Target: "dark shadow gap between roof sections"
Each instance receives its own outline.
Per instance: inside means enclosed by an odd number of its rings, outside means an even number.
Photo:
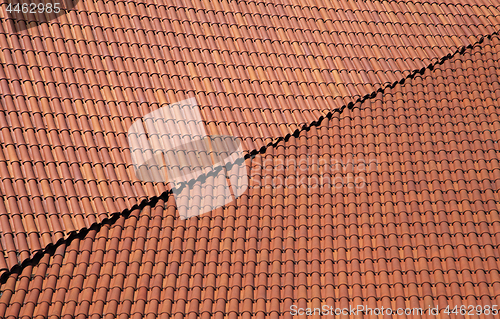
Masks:
[[[165,140],[186,141],[192,134],[190,122],[185,116],[163,116],[183,123],[177,130],[159,128],[146,136],[145,146],[136,147],[141,134],[129,134],[137,122],[143,122],[159,109],[185,110],[185,102],[194,96],[208,135],[238,137],[245,152],[255,151],[316,122],[328,114],[405,77],[499,29],[500,15],[498,2],[483,0],[469,5],[446,0],[419,3],[318,1],[237,2],[217,1],[180,2],[173,6],[162,1],[150,6],[142,2],[111,3],[97,0],[98,8],[91,2],[81,2],[58,22],[17,33],[4,23],[0,37],[3,55],[0,79],[4,92],[0,121],[3,125],[1,135],[0,162],[4,195],[0,204],[0,215],[2,222],[0,269],[10,269],[49,245],[81,229],[87,228],[178,186],[170,175],[167,183],[138,174],[135,165],[149,166],[151,153],[147,147],[161,140],[162,145],[153,149],[169,157],[173,151]],[[204,151],[196,155],[186,152],[165,162],[176,172],[194,171],[201,166],[209,173],[213,168]],[[129,12],[141,11],[141,18],[131,19]],[[189,182],[194,176],[188,173],[182,176],[182,182]]]
[[[486,40],[498,35],[498,31],[491,34],[482,36],[476,43],[468,45],[456,50],[453,54],[448,54],[435,62],[430,64],[425,68],[413,71],[408,76],[403,78],[373,92],[357,99],[356,101],[342,107],[329,112],[315,121],[296,130],[294,132],[278,138],[257,150],[255,150],[248,153],[243,157],[225,166],[228,167],[239,164],[247,159],[252,159],[259,154],[264,154],[267,149],[275,147],[283,141],[287,141],[292,137],[298,137],[301,132],[310,130],[311,127],[318,127],[326,118],[331,119],[335,113],[341,113],[347,108],[352,109],[357,105],[359,106],[369,99],[373,99],[379,93],[384,93],[385,90],[394,88],[397,84],[404,84],[408,79],[412,79],[418,74],[424,74],[427,70],[432,71],[436,66],[441,65],[446,61],[475,47],[483,43]],[[139,203],[119,213],[115,213],[101,222],[92,224],[90,227],[71,232],[67,237],[59,239],[56,243],[47,245],[45,248],[37,252],[31,257],[14,266],[9,269],[2,269],[3,273],[0,276],[0,284],[4,284],[12,274],[20,274],[25,267],[37,264],[43,256],[47,254],[51,256],[55,253],[56,249],[63,244],[68,244],[76,238],[84,238],[90,230],[98,230],[105,225],[112,225],[121,216],[128,217],[132,211],[139,209],[140,210],[147,206],[153,207],[160,200],[167,201],[168,197],[172,195],[172,190],[168,190],[160,195],[145,199]],[[179,183],[179,187],[175,190],[181,190],[185,187],[189,187],[196,183],[204,180],[211,176],[216,176],[224,167],[219,166],[207,174],[203,174],[186,182]]]
[[[483,305],[499,304],[500,191],[500,121],[498,111],[500,100],[500,39],[495,37],[437,67],[350,110],[335,115],[321,124],[245,162],[250,182],[248,191],[235,201],[210,213],[182,221],[182,213],[194,206],[203,206],[220,197],[217,188],[225,183],[219,175],[189,189],[192,198],[185,201],[169,196],[168,203],[158,202],[155,208],[146,207],[101,228],[58,248],[53,256],[45,255],[35,267],[26,267],[20,275],[13,274],[1,288],[0,315],[10,319],[35,315],[74,318],[155,318],[159,316],[206,319],[231,317],[236,318],[292,318],[287,308],[292,304],[302,307],[326,303],[330,306],[360,305],[394,307],[412,306],[426,308],[431,303],[443,310],[449,303]],[[207,189],[205,201],[199,200],[200,188]],[[244,174],[232,174],[233,179],[243,179]]]

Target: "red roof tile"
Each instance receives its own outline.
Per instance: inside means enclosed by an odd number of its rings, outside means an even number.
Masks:
[[[145,183],[135,176],[126,132],[134,121],[163,106],[195,96],[210,135],[241,136],[245,150],[253,151],[325,116],[331,111],[365,97],[477,41],[483,36],[499,31],[498,3],[482,0],[473,4],[461,4],[454,1],[418,2],[285,1],[259,2],[178,1],[174,4],[131,2],[81,1],[67,14],[40,26],[26,29],[8,19],[4,10],[0,10],[0,83],[1,87],[0,136],[0,188],[2,195],[0,206],[0,227],[4,250],[2,268],[9,269],[72,233],[103,221],[169,189],[164,183]]]
[[[225,182],[217,176],[209,177],[208,183],[194,183],[190,195],[206,192],[202,202],[197,196],[186,197],[186,201],[173,200],[173,196],[120,217],[114,223],[105,223],[43,255],[39,262],[24,267],[21,273],[14,272],[0,288],[0,318],[53,317],[99,318],[132,317],[204,318],[247,317],[291,318],[290,305],[301,307],[383,307],[387,308],[430,307],[500,305],[500,220],[498,215],[500,198],[500,121],[498,116],[500,40],[495,36],[434,68],[341,113],[337,113],[245,162],[248,167],[249,189],[236,200],[209,213],[187,219],[179,219],[179,213],[193,205],[205,205],[220,194],[210,188]],[[7,242],[4,235],[1,242],[8,255],[15,252],[15,244]],[[245,177],[235,173],[232,179]]]

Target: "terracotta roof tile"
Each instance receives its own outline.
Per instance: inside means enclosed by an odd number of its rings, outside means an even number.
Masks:
[[[173,196],[120,216],[112,223],[104,223],[69,241],[65,241],[52,252],[43,255],[40,261],[11,274],[1,286],[0,317],[13,318],[40,316],[91,318],[132,317],[251,317],[291,317],[290,306],[309,307],[345,307],[361,305],[386,308],[439,306],[441,311],[448,305],[493,305],[499,302],[500,228],[498,212],[500,173],[498,158],[500,134],[497,103],[500,96],[498,87],[500,39],[493,37],[434,68],[341,113],[336,113],[321,122],[245,161],[249,180],[249,189],[235,200],[209,213],[183,220],[178,215],[190,205],[204,205],[221,195],[211,190],[225,182],[217,174],[205,183],[194,183],[184,201]],[[16,259],[22,233],[8,232],[3,233],[2,244],[6,258]],[[12,223],[25,221],[17,215],[3,212],[2,218],[11,217]],[[234,174],[230,178],[233,184],[245,176]]]
[[[499,13],[497,4],[485,0],[469,5],[444,0],[430,3],[407,2],[279,1],[272,2],[180,1],[170,5],[135,2],[79,2],[67,14],[40,26],[27,28],[3,11],[0,32],[1,57],[0,80],[2,92],[0,172],[3,203],[2,239],[7,248],[3,256],[8,269],[73,232],[89,227],[169,189],[165,184],[144,182],[134,173],[131,147],[127,140],[127,131],[136,120],[161,107],[195,96],[209,133],[241,137],[245,151],[253,151],[322,118],[331,111],[363,98],[464,47],[475,43],[483,36],[498,31]]]

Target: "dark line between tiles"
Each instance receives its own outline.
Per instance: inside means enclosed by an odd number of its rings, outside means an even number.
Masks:
[[[292,137],[298,137],[302,131],[308,131],[313,127],[318,127],[325,118],[331,119],[335,113],[342,113],[346,107],[352,110],[356,104],[362,104],[367,100],[375,98],[378,93],[384,93],[386,89],[391,89],[398,85],[402,85],[409,79],[413,79],[418,74],[423,75],[428,70],[432,71],[436,66],[440,65],[459,54],[464,54],[466,50],[472,49],[477,46],[483,43],[487,37],[490,41],[493,36],[498,36],[499,30],[489,35],[482,36],[476,43],[461,47],[454,52],[443,57],[435,62],[430,64],[426,67],[421,69],[412,71],[409,75],[384,87],[382,87],[371,93],[359,98],[355,101],[334,110],[329,111],[325,116],[322,116],[317,120],[309,124],[303,125],[300,129],[296,129],[293,133],[290,133],[283,137],[279,137],[273,142],[269,143],[258,150],[254,150],[245,155],[245,159],[249,158],[253,158],[258,154],[264,154],[269,147],[276,147],[279,143],[283,141],[287,142]]]
[[[187,186],[191,187],[196,183],[215,176],[224,168],[231,168],[235,165],[239,165],[247,159],[253,159],[259,154],[264,154],[270,148],[276,147],[279,143],[288,141],[292,137],[298,137],[302,131],[308,131],[313,127],[318,127],[326,118],[331,119],[335,113],[341,114],[346,108],[353,109],[356,104],[362,104],[367,100],[375,98],[378,93],[383,93],[387,90],[403,84],[409,79],[413,79],[418,74],[423,75],[427,70],[432,71],[436,66],[440,65],[459,54],[464,54],[466,51],[482,44],[486,38],[490,40],[493,36],[498,36],[499,30],[489,35],[483,36],[475,43],[459,48],[454,53],[449,54],[421,69],[413,71],[407,76],[360,98],[355,101],[334,110],[329,111],[326,115],[309,124],[305,124],[299,129],[282,137],[278,137],[275,141],[271,142],[257,150],[252,150],[243,157],[235,161],[224,166],[219,166],[209,173],[201,175],[187,182],[183,182],[174,190],[181,190]],[[99,223],[94,223],[90,227],[71,232],[66,238],[59,239],[56,243],[47,245],[44,249],[40,250],[31,257],[14,266],[9,269],[0,269],[0,271],[4,271],[0,276],[0,285],[5,284],[10,276],[14,274],[21,274],[24,268],[37,265],[41,259],[45,254],[54,255],[57,248],[63,244],[69,245],[73,240],[85,238],[89,231],[94,230],[99,231],[104,225],[112,225],[121,217],[128,218],[133,211],[138,209],[141,210],[148,206],[154,207],[161,200],[168,201],[169,196],[173,193],[172,189],[157,196],[142,200],[141,203],[134,205],[129,209],[119,212],[113,214]]]

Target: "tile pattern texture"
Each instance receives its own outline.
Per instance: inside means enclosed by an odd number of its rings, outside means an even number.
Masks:
[[[160,195],[172,187],[164,183],[141,182],[134,173],[126,131],[134,121],[163,106],[195,96],[210,134],[241,137],[246,151],[256,150],[323,117],[331,111],[353,103],[477,41],[483,36],[497,32],[500,25],[499,5],[496,1],[482,0],[470,2],[443,0],[425,2],[399,1],[278,0],[274,1],[120,1],[82,0],[66,14],[39,27],[26,29],[14,22],[0,9],[0,222],[2,249],[0,270],[9,269],[69,235],[132,208],[148,198]]]
[[[289,306],[320,307],[324,304],[336,307],[363,304],[370,307],[445,307],[449,305],[500,305],[500,142],[500,83],[500,40],[495,36],[441,64],[341,113],[335,113],[320,123],[246,161],[251,182],[248,191],[235,201],[210,213],[184,220],[177,218],[189,205],[205,205],[211,198],[199,199],[200,188],[224,182],[216,180],[192,186],[192,196],[176,203],[169,199],[133,211],[110,225],[106,224],[58,247],[54,253],[44,255],[38,264],[26,267],[20,274],[14,273],[0,288],[0,317],[5,318],[247,318],[291,318]],[[11,247],[3,238],[2,247]],[[219,196],[214,187],[212,198]]]

